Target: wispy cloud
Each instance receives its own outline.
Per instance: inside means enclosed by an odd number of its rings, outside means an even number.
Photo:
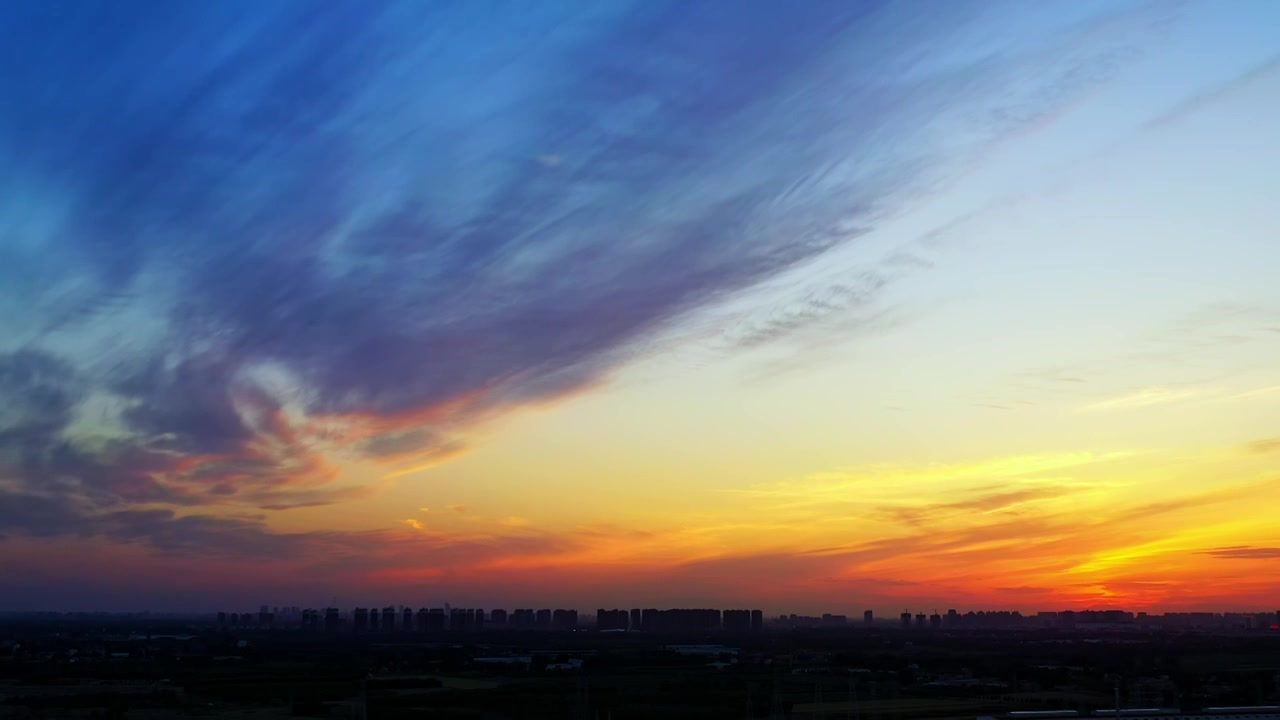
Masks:
[[[1149,387],[1136,392],[1093,403],[1084,407],[1086,411],[1126,410],[1180,402],[1205,395],[1207,391],[1199,388],[1183,388]]]
[[[1248,453],[1261,455],[1280,452],[1280,437],[1255,441],[1247,444],[1245,447]]]
[[[1267,547],[1233,546],[1202,551],[1200,553],[1221,559],[1243,559],[1247,560],[1266,559],[1280,559],[1280,547]]]

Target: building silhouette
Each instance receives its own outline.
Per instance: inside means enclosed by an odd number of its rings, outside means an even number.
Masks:
[[[751,632],[759,632],[763,631],[763,612],[759,609],[751,610]]]
[[[900,617],[901,623],[903,629],[911,629],[911,621],[912,617],[910,612],[903,612]]]
[[[325,609],[324,620],[324,628],[326,632],[335,633],[339,630],[340,620],[340,613],[338,608],[329,607]]]
[[[446,628],[446,622],[447,618],[443,608],[433,608],[428,611],[427,622],[427,632],[443,632]]]
[[[356,632],[364,632],[368,630],[369,626],[369,612],[368,608],[358,607],[353,610],[353,630]]]
[[[642,629],[648,632],[685,632],[717,629],[721,628],[721,611],[716,609],[688,609],[680,608],[665,610],[647,609],[642,612]]]
[[[471,629],[471,621],[475,618],[473,613],[469,615],[466,609],[452,608],[449,613],[449,629],[452,631],[467,631]]]
[[[722,615],[723,629],[728,632],[750,632],[752,626],[751,621],[751,611],[745,610],[732,609],[730,610],[725,610]]]
[[[872,610],[865,610],[863,614],[863,621],[865,625],[872,625],[874,622],[874,614]]]
[[[596,613],[596,626],[598,631],[624,631],[629,629],[629,616],[627,611],[619,609],[608,610],[603,608],[599,608]]]
[[[578,622],[578,614],[576,610],[566,609],[555,609],[552,615],[552,626],[558,630],[576,630]]]
[[[506,610],[502,609],[496,609],[491,611],[490,616],[491,624],[498,627],[502,627],[508,625],[508,615]]]

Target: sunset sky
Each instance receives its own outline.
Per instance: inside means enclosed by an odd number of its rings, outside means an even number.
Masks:
[[[1276,610],[1280,577],[1280,4],[1270,0],[797,2],[53,2],[12,0],[0,10],[0,610],[207,610],[338,603],[516,607],[760,607],[772,613],[980,609]]]

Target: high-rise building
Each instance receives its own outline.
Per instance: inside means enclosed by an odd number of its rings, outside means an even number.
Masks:
[[[411,631],[413,627],[413,612],[411,608],[405,606],[401,613],[401,630],[405,632]],[[386,630],[392,630],[389,626]]]
[[[549,609],[538,609],[536,612],[536,626],[540,628],[547,628],[551,627],[552,621],[552,611]]]
[[[930,624],[933,629],[938,629],[942,627],[942,616],[935,612],[930,617]]]
[[[716,609],[693,609],[679,608],[666,610],[646,609],[642,612],[641,626],[644,631],[677,632],[712,630],[721,628],[721,612]]]
[[[449,613],[449,629],[452,631],[466,631],[470,630],[470,622],[474,615],[468,615],[467,610],[458,608],[452,608]]]
[[[556,609],[552,614],[552,626],[558,630],[576,630],[578,622],[577,611],[572,609]]]
[[[427,621],[427,630],[430,632],[443,632],[446,628],[446,621],[447,617],[443,608],[433,608],[429,610]]]
[[[490,612],[490,616],[491,624],[498,627],[506,626],[508,623],[508,618],[507,611],[503,609],[495,609]]]
[[[650,632],[658,629],[659,617],[659,610],[652,608],[647,608],[642,611],[641,624],[642,631]]]
[[[324,628],[326,632],[335,633],[338,631],[340,623],[340,613],[338,608],[329,607],[325,609],[324,620]]]
[[[640,630],[641,622],[641,610],[637,608],[630,609],[629,631],[636,632]]]
[[[217,613],[217,623],[220,627],[226,625],[227,621],[227,614],[221,611]]]
[[[924,628],[927,623],[927,617],[925,613],[919,613],[915,615],[916,626],[919,628]]]
[[[763,614],[761,609],[756,609],[751,611],[751,632],[759,632],[763,631]]]
[[[416,615],[416,620],[415,627],[417,632],[424,633],[429,629],[429,621],[428,623],[429,612],[427,608],[419,608]]]
[[[353,613],[353,630],[356,632],[365,632],[368,628],[369,624],[368,620],[369,612],[368,608],[356,607]]]
[[[747,610],[730,609],[723,612],[722,615],[723,629],[727,632],[750,632],[751,628],[751,611]]]
[[[848,621],[847,616],[843,615],[827,614],[823,614],[822,619],[822,626],[827,627],[842,627],[846,626]]]
[[[954,628],[958,626],[960,617],[956,609],[948,609],[945,623],[947,627]]]
[[[901,624],[904,629],[910,629],[911,625],[912,616],[910,612],[903,612],[900,617],[901,620]]]
[[[601,608],[597,610],[596,619],[596,629],[599,631],[612,631],[627,630],[629,625],[628,615],[627,611],[619,609],[608,610],[608,609]]]
[[[375,606],[369,614],[368,626],[371,631],[378,631],[380,624],[380,614],[377,608]]]
[[[874,615],[873,611],[868,609],[864,611],[863,616],[863,620],[865,625],[872,625],[874,622]]]
[[[486,624],[485,610],[478,608],[475,611],[475,617],[473,623],[473,625],[476,630],[483,630]]]
[[[396,609],[392,606],[387,606],[382,609],[381,628],[384,632],[391,632],[395,630]]]

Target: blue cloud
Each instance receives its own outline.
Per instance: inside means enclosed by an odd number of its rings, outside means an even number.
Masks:
[[[297,503],[285,498],[298,473],[321,474],[302,441],[264,418],[286,406],[300,414],[406,416],[467,397],[458,417],[575,391],[602,376],[645,334],[863,234],[1005,134],[1050,114],[1100,77],[1113,46],[1045,50],[1014,38],[973,53],[942,52],[947,36],[967,20],[995,23],[988,5],[957,1],[920,9],[887,3],[710,3],[510,4],[499,13],[472,3],[338,2],[4,4],[0,9],[0,69],[10,103],[0,115],[0,192],[6,239],[0,246],[0,281],[17,290],[0,305],[8,342],[0,380],[23,400],[0,436],[0,471],[37,497],[71,495],[94,512],[142,502],[192,505],[243,502],[276,509],[336,500],[308,480]],[[456,442],[435,429],[392,428],[362,447],[373,456]],[[1083,18],[1074,15],[1040,23],[1063,32]],[[761,343],[808,315],[760,330]],[[191,472],[181,461],[203,455],[220,459]]]

